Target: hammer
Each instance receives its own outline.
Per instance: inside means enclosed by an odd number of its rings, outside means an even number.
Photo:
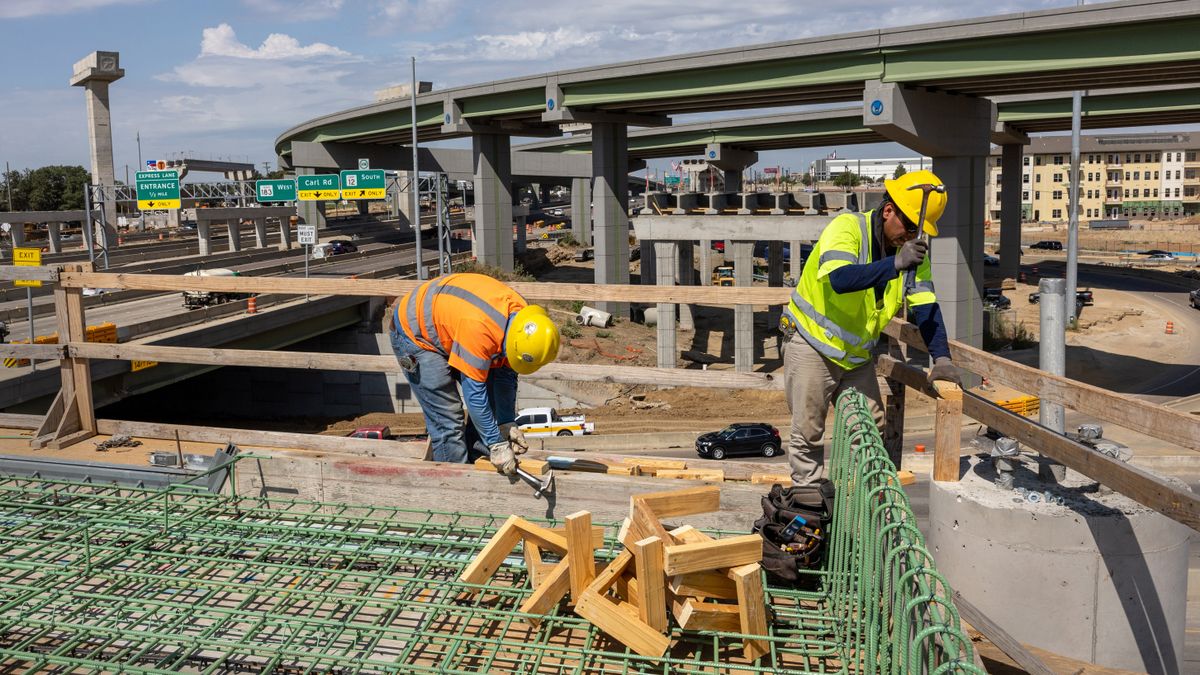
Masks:
[[[552,493],[554,489],[554,477],[553,470],[548,471],[544,479],[540,480],[528,472],[522,469],[518,466],[516,469],[516,475],[523,481],[534,488],[534,494],[535,498],[542,498],[545,493]]]
[[[926,183],[913,185],[906,189],[911,190],[919,189],[923,191],[922,199],[918,222],[918,240],[928,242],[928,235],[924,227],[924,222],[927,210],[928,199],[931,192],[945,193],[946,189],[944,185],[937,185]],[[907,313],[907,298],[908,292],[915,283],[915,277],[916,269],[909,270],[906,276],[904,288],[905,304],[905,313]]]

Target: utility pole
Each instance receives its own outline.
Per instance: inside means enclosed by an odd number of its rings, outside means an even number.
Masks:
[[[9,162],[6,160],[5,167],[5,181],[7,196],[8,211],[10,212],[14,211],[11,193],[11,184]]]
[[[411,200],[415,242],[416,267],[418,280],[426,280],[426,275],[423,261],[419,191],[418,137],[417,126],[417,81],[414,55],[411,59],[411,74],[410,121],[412,149]]]
[[[136,133],[136,137],[138,152],[138,165],[140,171],[144,166],[140,141],[140,129]]]

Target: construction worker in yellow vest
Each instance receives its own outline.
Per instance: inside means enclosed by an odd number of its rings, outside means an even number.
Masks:
[[[511,476],[516,471],[516,456],[528,448],[521,430],[515,424],[518,375],[529,375],[558,357],[559,331],[542,306],[528,304],[524,298],[504,283],[486,275],[463,273],[434,278],[398,299],[391,312],[389,335],[393,350],[424,414],[435,461],[464,463],[485,455],[501,472]],[[464,430],[463,400],[470,414],[471,427]]]
[[[928,378],[960,382],[956,367],[951,362],[946,330],[934,291],[926,241],[917,238],[922,228],[929,236],[938,236],[937,224],[948,202],[941,179],[924,169],[885,181],[885,195],[879,207],[866,213],[846,213],[835,218],[825,228],[804,265],[802,275],[780,322],[785,338],[785,386],[792,419],[788,456],[794,485],[810,485],[825,478],[823,434],[830,405],[843,390],[852,386],[867,396],[877,425],[884,419],[872,352],[884,327],[907,303],[911,318],[919,328],[934,364]]]

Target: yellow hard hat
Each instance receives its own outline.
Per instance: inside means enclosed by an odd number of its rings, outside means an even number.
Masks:
[[[897,178],[884,180],[885,188],[892,201],[911,222],[916,223],[920,217],[921,205],[926,191],[917,186],[925,185],[944,186],[943,182],[930,170],[921,170],[906,173]],[[931,236],[938,236],[937,222],[944,213],[948,198],[943,186],[943,191],[928,191],[928,201],[926,207],[924,224],[919,224]]]
[[[508,327],[505,340],[505,351],[510,367],[519,374],[526,375],[533,373],[557,357],[560,343],[559,330],[542,306],[528,305],[514,315]]]

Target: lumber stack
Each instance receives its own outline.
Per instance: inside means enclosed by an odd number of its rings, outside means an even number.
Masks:
[[[672,620],[684,631],[724,631],[766,637],[767,619],[761,569],[762,539],[756,534],[715,539],[687,524],[667,531],[660,519],[719,511],[719,487],[708,486],[632,496],[629,515],[617,534],[623,550],[607,564],[597,563],[594,552],[603,546],[603,528],[592,526],[590,513],[584,510],[567,517],[562,528],[546,528],[511,515],[459,577],[461,582],[479,587],[467,590],[476,593],[520,543],[532,592],[518,608],[530,625],[539,626],[543,617],[565,599],[575,613],[642,656],[661,657],[671,648]],[[770,650],[767,639],[744,639],[743,656],[755,662]]]

